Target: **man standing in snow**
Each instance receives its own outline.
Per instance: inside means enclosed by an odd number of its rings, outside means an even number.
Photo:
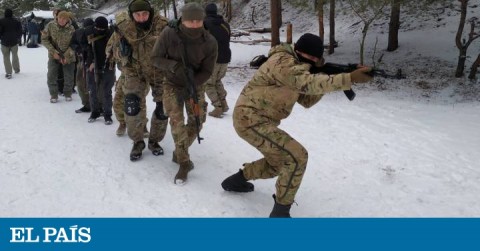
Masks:
[[[253,78],[243,89],[236,103],[233,114],[234,127],[239,136],[260,151],[264,157],[251,163],[245,163],[243,169],[223,181],[221,185],[226,191],[245,192],[250,192],[254,190],[254,185],[247,180],[272,178],[278,176],[276,184],[276,192],[273,196],[275,205],[269,217],[290,217],[290,209],[302,180],[307,163],[308,157],[307,150],[287,133],[278,127],[281,121],[289,116],[296,102],[307,108],[317,103],[325,93],[350,89],[353,83],[364,83],[369,81],[373,78],[367,74],[371,69],[366,67],[360,68],[351,73],[344,73],[336,75],[314,74],[309,73],[311,66],[323,66],[323,42],[318,36],[308,33],[301,36],[296,43],[294,48],[288,44],[282,44],[272,48],[269,53],[269,59],[258,69]]]
[[[217,14],[217,5],[214,3],[210,3],[205,7],[206,17],[204,20],[204,27],[214,36],[217,41],[218,47],[218,55],[214,70],[211,77],[205,84],[205,91],[215,109],[207,114],[211,116],[221,118],[224,112],[227,112],[229,108],[226,101],[226,97],[227,93],[221,80],[226,75],[228,64],[231,60],[230,39],[231,32],[229,24],[225,22],[222,16]]]
[[[74,30],[73,26],[70,23],[71,14],[65,10],[58,13],[56,21],[50,22],[45,29],[42,36],[42,43],[48,50],[49,57],[47,78],[49,91],[51,97],[50,102],[55,104],[58,100],[58,85],[57,81],[58,73],[60,67],[63,71],[64,79],[64,93],[66,101],[71,101],[72,90],[73,88],[75,63],[76,59],[74,50],[70,46],[70,44]]]
[[[167,24],[167,19],[155,13],[148,0],[133,0],[128,7],[129,18],[117,23],[118,30],[114,34],[119,42],[122,52],[121,69],[125,79],[123,83],[123,92],[125,95],[124,107],[125,111],[125,119],[128,135],[134,142],[130,155],[130,160],[135,161],[141,158],[142,152],[146,145],[143,139],[144,133],[144,128],[147,123],[145,101],[148,90],[151,86],[156,108],[152,115],[150,133],[148,143],[148,147],[155,156],[163,155],[163,149],[159,144],[165,136],[168,123],[168,117],[164,114],[162,101],[163,95],[163,88],[162,83],[164,76],[154,67],[149,59],[152,50],[156,40],[164,28]]]
[[[114,64],[106,63],[106,47],[112,33],[109,29],[108,25],[108,21],[105,17],[101,16],[94,20],[93,34],[88,35],[87,57],[85,63],[88,72],[87,77],[90,105],[92,112],[88,121],[90,123],[94,122],[100,115],[103,107],[104,124],[109,125],[113,123],[111,116],[112,116],[112,90],[115,80],[115,69]]]
[[[165,109],[170,118],[171,130],[175,145],[172,161],[181,165],[174,179],[174,184],[184,184],[187,180],[188,172],[193,169],[193,163],[190,159],[188,150],[195,140],[205,120],[205,103],[204,84],[212,74],[217,56],[217,43],[214,37],[203,27],[204,9],[197,3],[190,3],[183,6],[181,10],[182,15],[180,20],[172,27],[167,27],[156,42],[152,55],[153,64],[164,72],[167,80],[164,86],[164,99]],[[193,93],[189,93],[186,71],[191,72],[192,82],[196,89],[196,98]],[[188,118],[185,125],[184,109],[186,110]],[[188,99],[194,99],[198,100],[197,104],[193,104]]]
[[[15,73],[20,73],[20,65],[18,55],[18,42],[20,41],[22,33],[22,27],[21,22],[13,17],[13,11],[10,9],[6,9],[4,14],[4,18],[0,19],[0,31],[1,49],[3,56],[3,60],[6,74],[5,77],[9,80],[12,76],[12,66]],[[10,58],[12,55],[12,59]]]

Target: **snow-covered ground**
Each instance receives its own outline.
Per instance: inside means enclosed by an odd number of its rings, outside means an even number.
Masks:
[[[386,56],[402,62],[409,61],[406,80],[394,81],[378,79],[364,86],[354,86],[358,97],[351,103],[341,92],[326,95],[320,103],[308,110],[298,106],[280,126],[308,148],[310,158],[304,179],[291,212],[293,217],[480,217],[480,153],[480,118],[478,96],[464,100],[455,83],[464,81],[450,77],[453,73],[427,69],[439,66],[442,70],[455,63],[457,55],[450,33],[436,32],[438,44],[426,42],[436,33],[430,31],[418,47],[413,41],[419,41],[419,33],[401,34],[400,50]],[[142,159],[136,163],[129,162],[129,153],[132,145],[127,136],[117,137],[115,133],[118,123],[106,127],[101,119],[91,124],[86,122],[89,114],[77,114],[73,111],[81,106],[78,95],[73,96],[73,102],[50,103],[46,80],[47,51],[43,48],[31,49],[20,47],[21,73],[8,80],[1,78],[0,113],[0,217],[7,217],[267,217],[273,205],[274,179],[254,181],[255,193],[237,194],[223,191],[220,184],[223,179],[237,171],[243,164],[260,158],[260,154],[236,135],[232,124],[231,111],[222,119],[208,117],[201,135],[206,139],[191,146],[191,157],[195,165],[187,184],[179,186],[173,184],[173,178],[178,168],[171,160],[174,145],[170,132],[162,143],[166,155],[155,157],[146,149]],[[248,46],[232,42],[233,62],[224,82],[228,93],[227,99],[232,109],[240,91],[253,74],[253,70],[242,68],[253,56],[267,53],[269,45]],[[326,60],[348,63],[358,50],[358,40],[345,32],[337,34],[345,44]],[[415,87],[421,84],[434,86],[423,91]],[[451,29],[458,24],[452,20],[445,29]],[[148,114],[153,111],[154,103],[149,101]]]

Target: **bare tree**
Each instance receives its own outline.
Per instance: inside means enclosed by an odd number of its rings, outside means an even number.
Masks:
[[[271,18],[271,45],[272,47],[277,45],[280,44],[280,36],[279,32],[280,24],[278,17],[279,17],[279,4],[280,0],[270,0]]]
[[[364,26],[362,30],[362,38],[360,44],[360,64],[364,64],[364,52],[365,42],[369,27],[373,22],[375,20],[381,15],[384,8],[390,0],[347,0],[355,14],[360,18]]]
[[[317,6],[316,6],[318,13],[319,32],[319,35],[323,42],[324,40],[324,4],[324,0],[317,0]]]
[[[334,0],[330,0],[330,4],[329,21],[330,26],[329,43],[329,48],[328,52],[329,54],[333,54],[336,43],[335,38],[335,7],[336,1]]]
[[[476,77],[477,71],[480,65],[480,53],[477,57],[477,58],[473,64],[472,64],[470,73],[468,77],[470,79],[475,79]]]
[[[468,4],[468,0],[458,0],[461,4],[461,14],[460,21],[455,40],[457,48],[459,49],[459,56],[456,70],[455,77],[462,77],[464,73],[465,64],[467,56],[467,50],[470,45],[476,38],[480,37],[480,34],[476,34],[474,31],[475,27],[475,18],[470,19],[469,21],[471,25],[470,32],[468,35],[468,41],[464,37],[462,40],[462,36],[465,24],[467,12]]]
[[[399,46],[398,41],[398,34],[400,26],[400,22],[401,2],[403,0],[392,0],[391,9],[389,28],[389,32],[388,41],[387,51],[395,51],[398,47]]]
[[[172,0],[172,6],[174,15],[174,19],[178,19],[177,9],[176,5],[176,1],[174,0]]]

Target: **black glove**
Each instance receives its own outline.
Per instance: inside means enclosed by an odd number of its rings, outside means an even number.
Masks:
[[[128,42],[123,36],[120,40],[120,50],[121,56],[126,57],[130,57],[132,54],[132,50],[131,46]]]
[[[169,117],[165,115],[163,108],[163,102],[156,102],[156,107],[154,111],[154,113],[157,118],[157,119],[162,120],[167,120],[168,118]]]

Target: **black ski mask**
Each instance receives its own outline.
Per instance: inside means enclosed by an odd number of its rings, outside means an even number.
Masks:
[[[323,43],[322,39],[318,36],[310,33],[306,33],[299,38],[295,44],[295,50],[314,56],[320,59],[322,59],[323,55],[323,49],[324,51]],[[301,56],[301,55],[297,53],[298,58],[302,62],[308,63],[315,67],[316,63],[308,59]]]

